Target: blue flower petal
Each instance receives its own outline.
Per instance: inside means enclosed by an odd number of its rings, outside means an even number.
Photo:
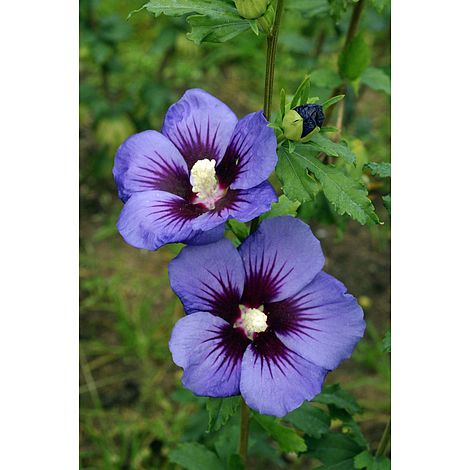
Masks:
[[[239,249],[244,265],[246,273],[245,291],[243,298],[251,306],[256,307],[267,302],[273,302],[282,300],[295,294],[315,278],[324,265],[324,257],[318,239],[313,235],[308,225],[299,220],[289,216],[283,216],[269,219],[263,221],[257,231],[245,240]]]
[[[190,169],[196,161],[202,159],[215,159],[218,163],[222,158],[227,148],[234,130],[237,123],[237,118],[227,105],[203,90],[199,89],[191,89],[186,91],[179,101],[171,106],[167,112],[161,132],[172,141],[186,160]]]
[[[189,181],[189,172],[185,160],[173,144],[164,135],[152,130],[148,130],[129,137],[118,149],[116,153],[113,173],[118,189],[119,196],[125,203],[133,193],[145,191],[158,190],[169,192],[184,197],[191,193],[191,187]]]

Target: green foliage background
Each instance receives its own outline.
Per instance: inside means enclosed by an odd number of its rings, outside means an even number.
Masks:
[[[80,467],[84,469],[170,469],[183,456],[170,457],[179,442],[198,441],[219,452],[213,468],[231,456],[223,454],[237,438],[237,419],[233,416],[222,425],[212,416],[215,433],[207,434],[208,418],[205,401],[180,387],[180,371],[172,363],[167,344],[173,323],[182,315],[182,308],[169,288],[166,267],[181,247],[168,245],[154,254],[137,250],[123,243],[114,225],[122,205],[117,197],[111,173],[116,147],[130,134],[150,128],[160,129],[166,108],[178,99],[186,88],[201,87],[228,103],[239,116],[262,108],[265,52],[264,37],[255,35],[249,26],[235,39],[221,44],[203,43],[198,47],[186,37],[191,28],[184,17],[157,16],[144,10],[127,17],[130,11],[141,8],[142,1],[80,0],[80,179],[81,255],[80,284],[81,304]],[[383,225],[362,226],[332,205],[326,189],[304,188],[316,197],[296,197],[299,203],[282,202],[309,223],[321,241],[327,257],[326,270],[343,281],[364,307],[367,323],[366,336],[350,359],[328,377],[327,383],[340,382],[358,401],[362,412],[351,410],[371,447],[376,449],[390,413],[390,380],[389,357],[390,338],[382,341],[389,327],[389,256],[390,224],[388,209],[390,186],[389,179],[390,143],[390,10],[385,1],[369,1],[362,17],[359,38],[344,50],[343,45],[354,2],[347,0],[301,0],[288,2],[280,34],[275,83],[274,110],[279,109],[279,93],[282,87],[291,96],[306,73],[311,74],[311,94],[324,102],[343,81],[347,79],[343,132],[349,150],[356,155],[356,166],[339,159],[336,166],[365,185]],[[354,456],[361,452],[356,432],[343,416],[332,419],[330,428],[340,432],[337,437],[314,435],[308,438],[306,455],[299,460],[275,439],[280,431],[261,419],[253,421],[250,453],[256,468],[321,468],[354,468]],[[328,449],[339,439],[352,450],[345,458],[351,466],[333,467],[337,462],[328,463]],[[359,456],[358,468],[373,468],[370,453]],[[295,452],[306,452],[294,435],[287,438]],[[309,436],[301,415],[289,421]],[[300,160],[303,149],[288,154]],[[204,453],[203,447],[188,451]],[[330,123],[337,122],[335,110]],[[283,457],[273,451],[280,448]]]

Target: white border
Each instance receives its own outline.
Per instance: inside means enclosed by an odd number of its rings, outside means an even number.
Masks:
[[[2,11],[3,24],[0,33],[2,65],[0,93],[2,142],[0,190],[2,197],[0,216],[0,255],[2,275],[0,302],[0,353],[1,369],[0,425],[3,468],[68,469],[78,465],[78,4],[54,0],[50,2],[4,3]],[[392,293],[393,329],[392,453],[394,469],[460,469],[467,464],[468,390],[467,384],[470,326],[468,231],[469,151],[468,46],[469,42],[468,7],[466,2],[393,0],[392,77],[393,99],[392,131],[393,191]]]
[[[392,0],[392,164],[393,168],[392,277],[392,464],[396,470],[421,469],[462,469],[468,467],[468,392],[467,377],[469,369],[470,305],[468,294],[470,287],[468,244],[470,236],[465,224],[468,219],[469,167],[470,154],[468,147],[470,105],[468,96],[469,82],[468,60],[469,30],[469,8],[467,2]]]
[[[33,469],[62,470],[78,467],[78,3],[54,0],[47,2],[4,2],[2,6],[0,96],[2,137],[0,191],[2,197],[0,213],[0,262],[1,266],[0,327],[1,395],[0,399],[1,467],[7,469]]]

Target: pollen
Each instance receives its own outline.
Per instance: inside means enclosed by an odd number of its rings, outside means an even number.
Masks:
[[[257,308],[249,308],[243,305],[240,305],[241,317],[234,326],[243,328],[246,334],[249,339],[253,340],[254,334],[259,333],[266,331],[268,326],[267,321],[267,315],[263,311],[263,307]]]
[[[216,162],[215,160],[203,159],[198,161],[192,166],[190,177],[190,182],[192,186],[192,191],[197,194],[197,198],[195,202],[204,204],[209,209],[214,209],[215,203],[221,196],[224,192],[220,190],[215,168]]]

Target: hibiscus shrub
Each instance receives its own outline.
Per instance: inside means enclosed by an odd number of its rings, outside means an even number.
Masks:
[[[348,219],[378,229],[389,221],[391,197],[387,188],[391,170],[388,162],[370,161],[363,143],[345,126],[359,98],[362,84],[389,94],[389,77],[380,69],[371,67],[371,47],[360,28],[366,1],[211,0],[151,0],[142,7],[157,17],[185,17],[189,30],[186,38],[199,47],[237,48],[237,41],[266,42],[264,106],[238,118],[229,103],[200,88],[190,87],[169,106],[160,126],[136,113],[121,130],[112,172],[122,207],[116,226],[124,241],[138,249],[156,251],[169,244],[180,243],[168,263],[168,280],[185,313],[172,327],[169,349],[174,363],[182,369],[181,383],[187,392],[173,400],[194,400],[198,428],[191,437],[171,446],[166,462],[189,470],[254,468],[258,459],[280,467],[338,469],[389,469],[390,420],[383,428],[378,443],[370,444],[359,425],[362,409],[354,397],[338,384],[323,384],[328,374],[350,357],[367,330],[363,310],[368,300],[358,301],[341,281],[329,274],[319,240],[306,221],[315,220],[336,225],[340,236]],[[276,51],[289,37],[278,36],[285,24],[300,16],[314,19],[314,25],[321,25],[324,35],[343,21],[347,26],[334,62],[323,68],[310,67],[298,86],[274,91],[275,78],[282,81],[283,69],[276,61]],[[387,2],[372,1],[372,18],[379,18]],[[386,358],[390,350],[390,332],[378,353]],[[112,50],[117,44],[112,34],[99,39]],[[100,68],[105,83],[110,63],[104,58]],[[104,142],[110,138],[108,128],[101,126],[99,133]],[[187,27],[181,19],[175,19],[179,31]],[[133,116],[132,110],[123,108],[121,116]],[[313,94],[324,87],[329,93]],[[362,354],[378,354],[363,349]]]

